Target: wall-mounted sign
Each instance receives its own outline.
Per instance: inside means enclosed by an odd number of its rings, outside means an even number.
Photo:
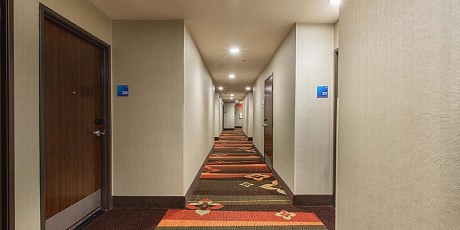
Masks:
[[[127,97],[129,96],[129,92],[128,85],[117,85],[117,96],[122,97]]]
[[[328,86],[317,86],[317,98],[328,98]]]

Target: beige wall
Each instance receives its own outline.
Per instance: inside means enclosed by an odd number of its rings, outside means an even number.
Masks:
[[[334,96],[333,92],[334,84],[334,24],[297,24],[297,50],[295,110],[295,183],[294,194],[332,195],[333,185],[333,116]],[[329,94],[329,98],[325,98],[317,99],[316,86],[330,86]]]
[[[224,109],[223,107],[224,103],[222,98],[219,98],[220,105],[219,108],[219,117],[220,115],[219,122],[219,126],[220,132],[221,134],[224,128],[223,120],[224,118]]]
[[[247,96],[248,98],[247,94],[243,100],[242,99],[243,107],[243,119],[242,126],[242,130],[248,137],[247,132],[248,134],[248,113],[247,109],[248,105],[247,104]]]
[[[245,97],[243,101],[243,132],[249,137],[253,137],[254,120],[253,115],[253,107],[254,109],[253,100],[253,94],[252,92],[248,92]]]
[[[267,76],[259,75],[259,76],[254,83],[253,90],[253,109],[254,113],[253,122],[253,143],[256,148],[264,155],[264,131],[263,127],[264,121],[264,109],[263,105],[264,93],[264,80],[269,77],[271,73]]]
[[[340,23],[338,20],[334,25],[334,50],[339,48],[339,43],[340,35],[339,30],[340,32]]]
[[[183,173],[184,177],[183,196],[190,186],[213,145],[214,139],[214,103],[215,89],[213,81],[202,59],[201,55],[194,42],[192,36],[185,25],[184,30],[184,93],[184,131],[183,136],[184,144]]]
[[[256,81],[254,89],[254,143],[259,150],[263,151],[264,126],[263,128],[264,116],[263,100],[264,94],[264,82],[273,72],[273,137],[274,141],[273,146],[273,151],[274,157],[273,164],[274,168],[288,185],[291,189],[294,188],[294,144],[295,98],[296,44],[296,29],[294,25],[293,28],[286,37],[269,63],[261,73]]]
[[[15,87],[14,91],[15,105],[14,111],[15,121],[14,127],[15,131],[15,209],[16,229],[27,230],[40,229],[39,148],[39,3],[41,2],[55,11],[96,36],[111,45],[111,20],[86,0],[76,1],[67,0],[51,1],[25,0],[14,0],[14,70],[15,74],[14,83]]]
[[[214,137],[219,137],[222,130],[222,122],[221,111],[220,107],[222,106],[221,104],[221,100],[220,96],[218,92],[215,92],[214,95]]]
[[[334,24],[296,24],[282,43],[270,62],[255,82],[254,93],[254,145],[263,152],[264,129],[262,125],[264,120],[264,111],[263,104],[265,79],[273,73],[274,87],[273,97],[274,137],[274,168],[296,195],[332,195],[333,185],[333,91],[328,99],[316,99],[316,85],[327,85],[333,88],[334,66]]]
[[[130,92],[129,97],[113,97],[113,196],[141,196],[184,195],[183,180],[183,116],[184,94],[184,21],[113,21],[113,85],[114,91],[117,84],[128,84]]]
[[[346,0],[340,7],[340,48],[339,75],[340,111],[339,131],[337,229],[458,229],[460,225],[460,138],[459,134],[460,126],[460,2],[456,0],[438,1],[431,0],[419,1],[372,1]]]
[[[248,120],[247,124],[248,128],[247,129],[247,133],[246,133],[248,137],[252,137],[254,136],[253,132],[254,134],[254,104],[253,93],[251,92],[249,92],[246,97],[247,97],[247,120]]]

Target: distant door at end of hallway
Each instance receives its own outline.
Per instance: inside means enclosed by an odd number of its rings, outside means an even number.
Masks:
[[[242,128],[243,126],[243,104],[238,103],[236,104],[235,105],[235,117],[234,115],[235,123],[235,128]]]
[[[264,94],[264,148],[265,162],[269,168],[273,169],[273,76],[271,76],[265,81]]]
[[[102,141],[104,137],[106,127],[104,123],[103,106],[102,76],[103,49],[74,33],[52,19],[45,18],[43,24],[43,39],[42,44],[43,53],[40,98],[41,96],[41,118],[42,164],[44,209],[45,225],[47,230],[58,229],[67,229],[100,208],[101,204],[102,174]]]
[[[235,129],[235,103],[224,103],[224,129]]]

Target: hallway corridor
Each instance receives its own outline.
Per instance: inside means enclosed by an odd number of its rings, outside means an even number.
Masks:
[[[153,210],[132,209],[122,210],[112,210],[104,214],[85,229],[155,229],[162,230],[185,229],[274,229],[294,229],[298,230],[302,229],[317,230],[334,229],[334,209],[327,207],[304,208],[300,209],[292,206],[283,189],[273,177],[270,171],[254,148],[252,143],[239,128],[234,130],[225,130],[217,141],[200,177],[197,188],[193,193],[185,209]]]

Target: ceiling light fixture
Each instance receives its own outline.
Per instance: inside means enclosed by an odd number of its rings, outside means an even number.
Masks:
[[[222,91],[224,88],[222,87],[218,87],[218,90]]]
[[[230,53],[235,54],[237,54],[241,51],[237,48],[231,48],[230,51]]]
[[[233,100],[233,97],[230,97],[230,100]]]
[[[329,0],[329,4],[334,5],[340,5],[341,1],[342,0]]]
[[[236,77],[235,74],[231,74],[228,76],[230,79],[234,79]]]
[[[229,95],[232,97],[234,97],[234,94]]]
[[[251,87],[246,87],[246,90],[249,90],[247,91],[251,90]]]

